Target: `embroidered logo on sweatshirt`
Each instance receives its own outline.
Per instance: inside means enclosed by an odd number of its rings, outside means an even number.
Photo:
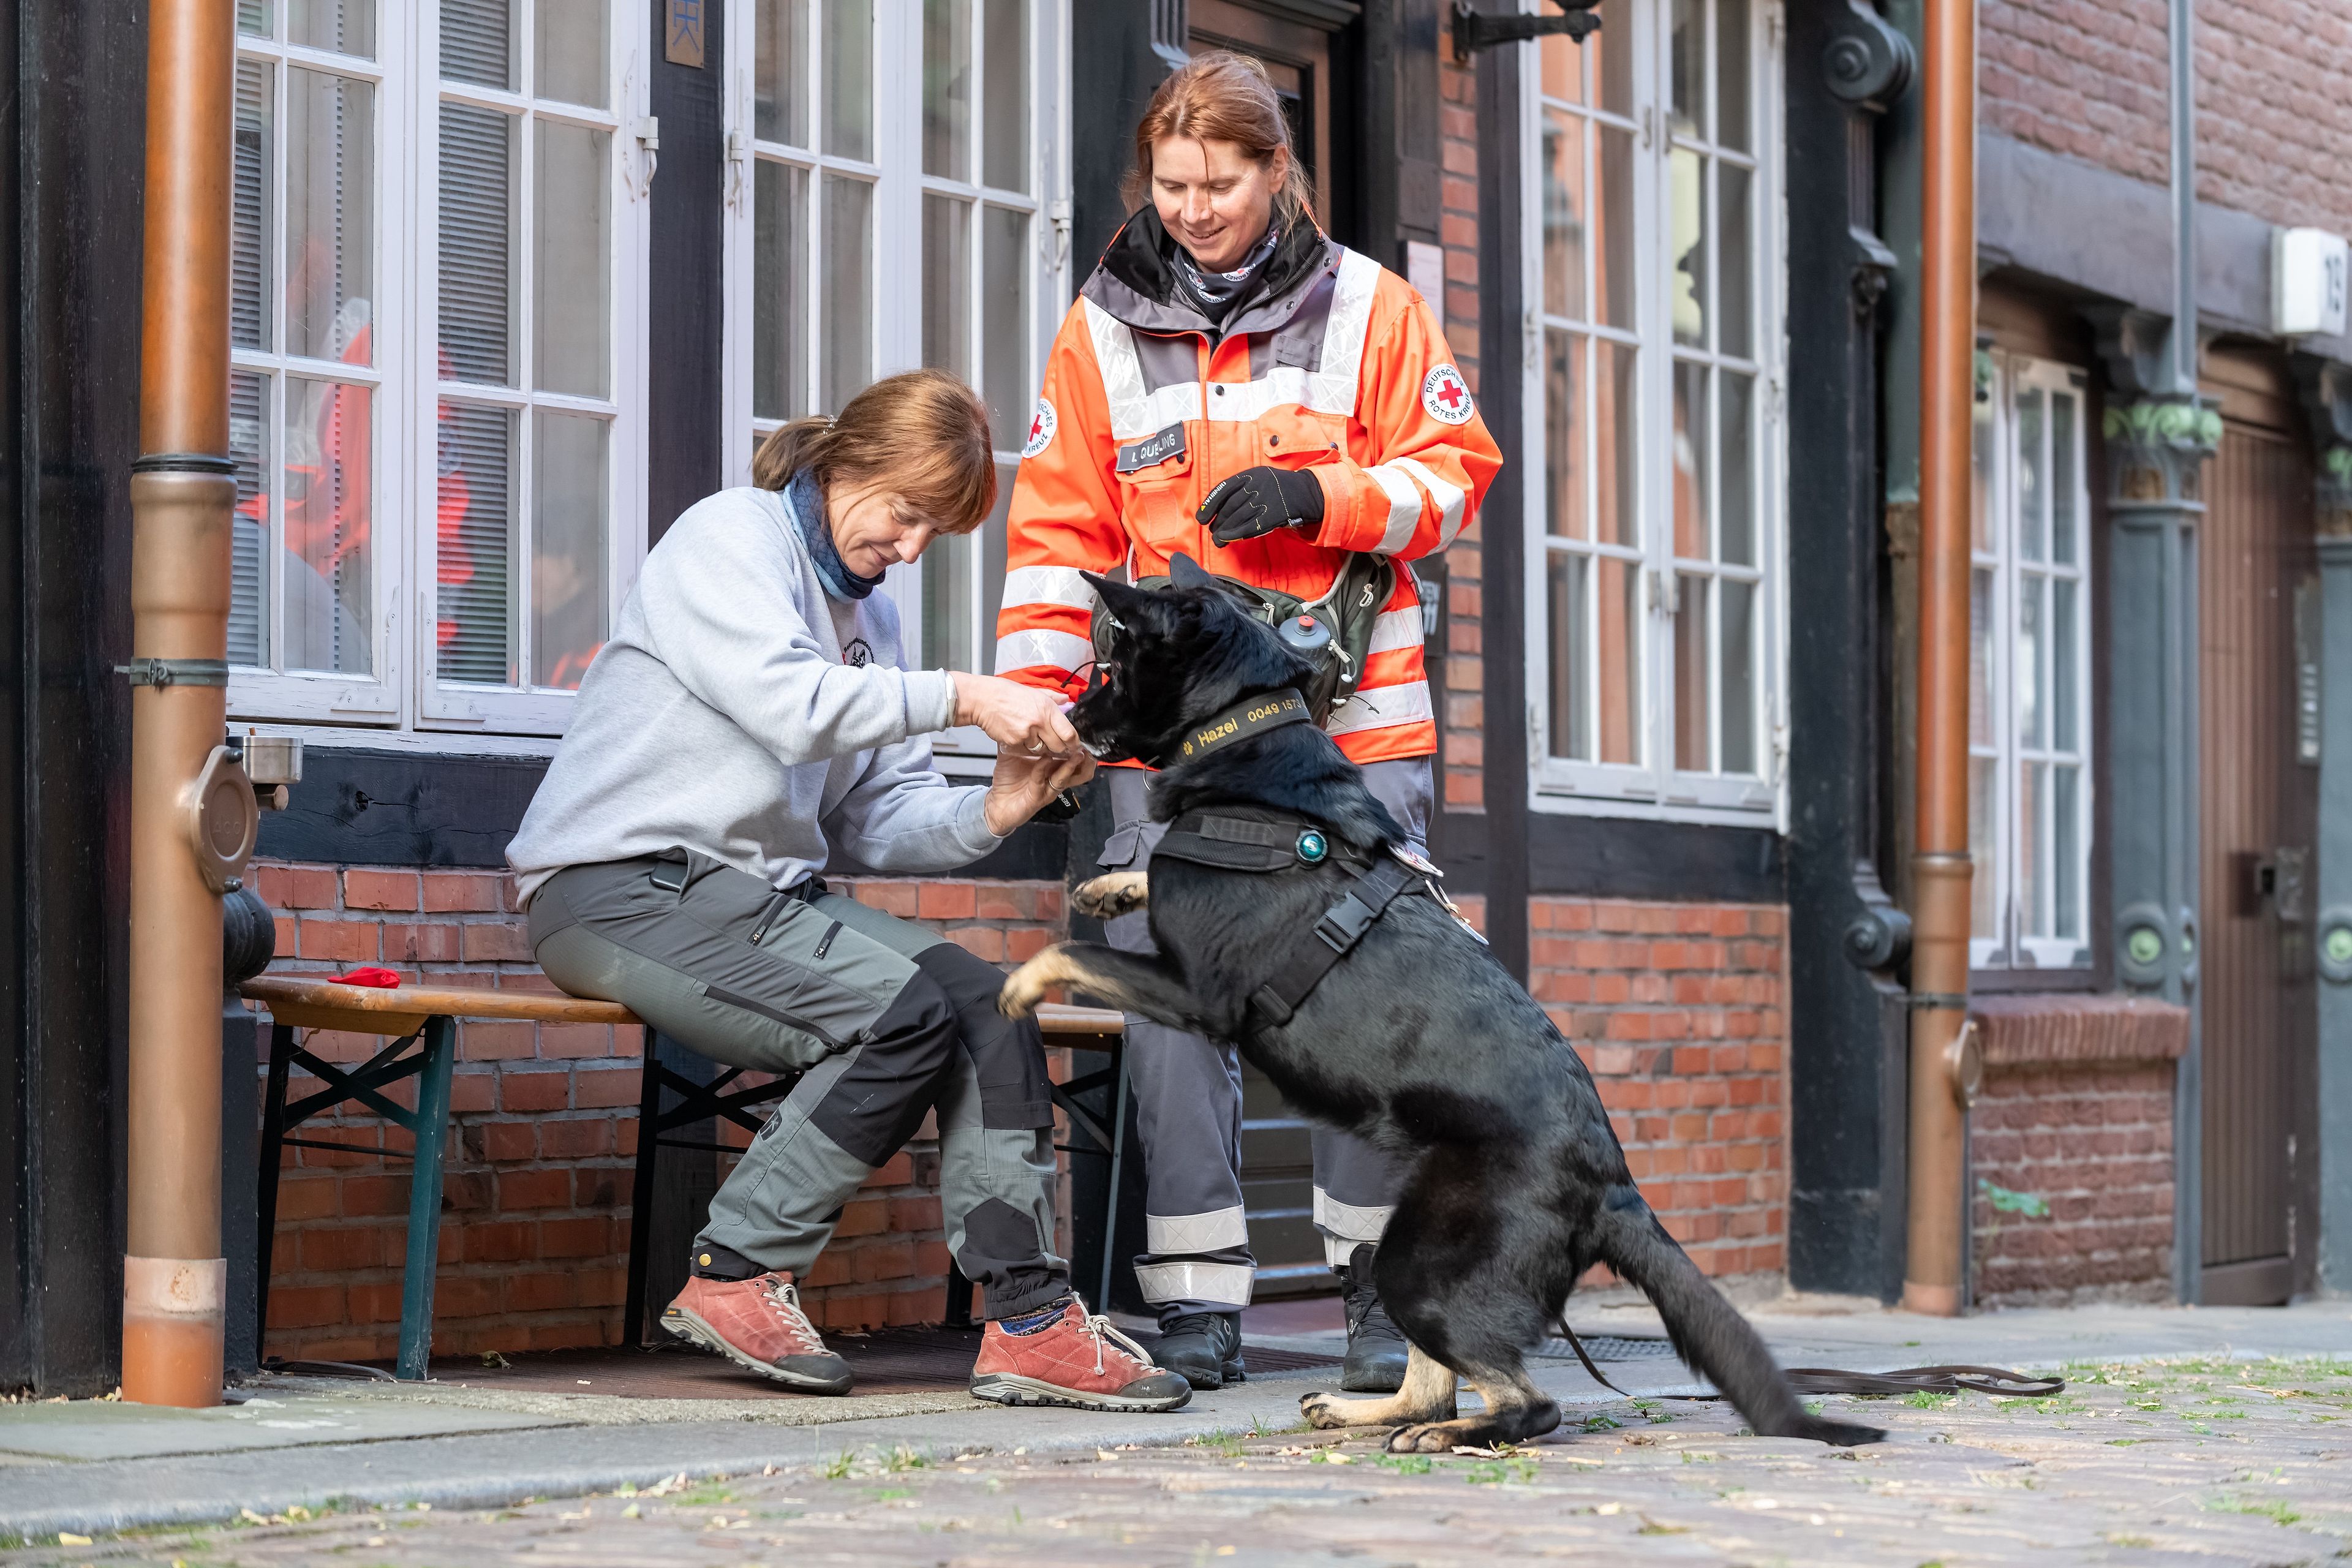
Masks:
[[[864,668],[871,662],[873,656],[869,644],[862,637],[854,639],[844,648],[843,662],[851,668]]]

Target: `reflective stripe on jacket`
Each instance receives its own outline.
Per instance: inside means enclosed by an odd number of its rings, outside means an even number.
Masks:
[[[1426,303],[1403,279],[1319,234],[1269,296],[1241,305],[1218,333],[1178,289],[1151,289],[1159,224],[1148,208],[1122,229],[1068,313],[1054,344],[1010,505],[1007,579],[998,626],[997,673],[1076,695],[1096,597],[1078,572],[1109,573],[1132,555],[1135,578],[1165,574],[1170,555],[1182,552],[1216,574],[1312,600],[1328,590],[1347,552],[1370,552],[1403,562],[1443,549],[1466,526],[1502,462]],[[1422,616],[1411,573],[1400,569],[1356,694],[1335,709],[1325,727],[1357,763],[1432,754],[1437,735],[1422,653]],[[1288,529],[1219,549],[1193,514],[1217,482],[1259,464],[1312,470],[1325,491],[1325,519],[1312,535]]]

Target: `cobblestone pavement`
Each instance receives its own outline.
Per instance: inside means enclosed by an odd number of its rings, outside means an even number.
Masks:
[[[716,1479],[685,1478],[633,1494],[543,1501],[492,1513],[415,1509],[251,1520],[241,1526],[32,1545],[0,1554],[0,1564],[139,1563],[198,1568],[325,1563],[409,1568],[457,1564],[661,1565],[968,1564],[1504,1563],[1553,1560],[1816,1564],[2301,1563],[2352,1556],[2352,1360],[2172,1361],[2071,1368],[2067,1393],[2047,1400],[1996,1400],[1978,1395],[1825,1400],[1827,1409],[1888,1427],[1888,1443],[1847,1452],[1743,1436],[1736,1416],[1717,1405],[1638,1400],[1579,1410],[1571,1426],[1516,1452],[1432,1458],[1385,1456],[1372,1434],[1250,1433],[1174,1447],[1066,1455],[988,1454],[926,1465],[909,1453],[851,1452],[815,1468]]]

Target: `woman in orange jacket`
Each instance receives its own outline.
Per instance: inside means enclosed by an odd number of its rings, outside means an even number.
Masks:
[[[1429,306],[1406,281],[1319,231],[1275,90],[1257,62],[1221,51],[1194,58],[1159,87],[1138,126],[1129,219],[1110,244],[1059,331],[1027,436],[1009,517],[1009,573],[999,625],[998,673],[1076,695],[1096,600],[1080,572],[1162,575],[1182,552],[1218,574],[1311,601],[1328,593],[1352,552],[1406,561],[1446,547],[1468,521],[1502,462]],[[1242,1093],[1234,1048],[1131,1018],[1129,1061],[1147,1166],[1147,1235],[1137,1276],[1162,1321],[1159,1361],[1208,1389],[1242,1375],[1238,1317],[1255,1280],[1239,1176]],[[1416,840],[1426,840],[1436,731],[1423,661],[1423,622],[1411,572],[1399,569],[1350,692],[1325,726]],[[1346,1133],[1316,1130],[1314,1219],[1346,1291],[1350,1347],[1342,1386],[1374,1393],[1397,1388],[1407,1357],[1372,1289],[1369,1255],[1389,1216],[1400,1175],[1378,1152]],[[1164,828],[1145,813],[1143,772],[1122,767],[1108,773],[1116,827],[1101,864],[1142,870]],[[1111,921],[1113,945],[1149,951],[1145,915]]]

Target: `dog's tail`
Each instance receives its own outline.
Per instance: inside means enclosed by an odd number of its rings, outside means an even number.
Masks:
[[[1759,1333],[1708,1280],[1681,1247],[1666,1233],[1633,1185],[1612,1186],[1597,1226],[1600,1258],[1646,1295],[1659,1313],[1676,1352],[1693,1371],[1712,1381],[1760,1436],[1801,1437],[1843,1447],[1880,1441],[1885,1434],[1875,1428],[1812,1415],[1804,1410]]]

